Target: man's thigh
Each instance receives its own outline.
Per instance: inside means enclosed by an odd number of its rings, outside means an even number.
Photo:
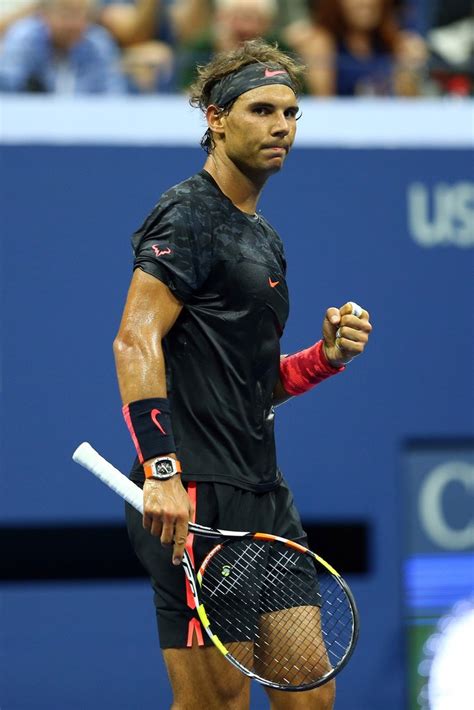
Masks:
[[[284,685],[302,686],[314,683],[330,672],[331,668],[322,632],[319,608],[314,606],[300,606],[262,614],[259,623],[259,638],[263,641],[259,646],[259,652],[255,656],[255,670],[269,680]]]
[[[172,710],[248,710],[250,701],[250,680],[227,661],[216,648],[205,648],[195,645],[191,648],[183,649],[163,649],[163,655],[172,687],[174,699]]]
[[[289,678],[294,685],[309,683],[325,675],[331,669],[322,634],[319,608],[314,606],[304,606],[280,610],[262,615],[260,622],[260,634],[266,639],[265,652],[260,655],[260,660],[266,667],[266,677],[275,682],[284,682]],[[279,691],[266,688],[271,704],[271,710],[332,710],[334,705],[335,687],[334,682],[330,682],[319,688],[299,692]],[[274,657],[285,658],[285,664],[271,664]],[[258,662],[255,669],[258,673]]]

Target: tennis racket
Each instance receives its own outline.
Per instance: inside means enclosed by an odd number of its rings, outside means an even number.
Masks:
[[[302,691],[322,685],[334,677],[348,662],[357,641],[359,624],[356,606],[348,585],[332,567],[317,555],[296,542],[269,534],[218,530],[190,523],[189,532],[215,539],[217,544],[208,554],[196,572],[186,551],[182,564],[191,588],[200,620],[209,637],[225,658],[246,675],[267,686],[281,690]],[[101,456],[87,443],[83,443],[74,451],[73,460],[88,469],[137,510],[143,514],[143,491]]]

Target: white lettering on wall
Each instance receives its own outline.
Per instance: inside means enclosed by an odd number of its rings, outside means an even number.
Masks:
[[[438,466],[432,470],[425,480],[419,494],[419,516],[424,529],[429,538],[443,549],[460,551],[474,548],[474,466],[467,463],[453,461]],[[463,527],[453,528],[446,519],[443,508],[443,497],[446,487],[454,482],[461,486],[463,491],[469,502],[469,509],[473,511],[471,518]]]
[[[417,182],[409,185],[407,194],[408,222],[410,234],[419,245],[425,247],[432,247],[446,245],[461,247],[467,247],[474,246],[474,183],[465,181],[452,184],[440,183],[430,186]]]

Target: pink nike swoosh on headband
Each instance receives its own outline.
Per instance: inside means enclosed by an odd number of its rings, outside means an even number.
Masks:
[[[269,78],[282,74],[286,74],[286,70],[273,70],[273,71],[267,68],[266,68],[264,74],[265,78]]]

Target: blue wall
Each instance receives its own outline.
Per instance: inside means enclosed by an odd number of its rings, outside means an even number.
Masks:
[[[304,517],[317,520],[364,519],[372,525],[371,574],[350,579],[360,607],[362,630],[358,651],[339,681],[338,710],[399,710],[404,707],[403,638],[401,611],[400,449],[408,438],[468,437],[473,428],[472,391],[472,256],[474,204],[470,154],[461,150],[295,149],[285,168],[267,187],[259,207],[285,238],[292,312],[282,345],[287,353],[318,340],[324,309],[354,299],[370,310],[375,329],[368,352],[338,377],[277,410],[279,458]],[[4,525],[61,522],[118,521],[123,513],[121,503],[69,460],[74,447],[86,438],[119,467],[127,470],[133,451],[121,414],[111,351],[132,270],[129,237],[164,189],[199,169],[204,159],[200,150],[187,148],[3,146],[1,205],[1,345],[3,366],[0,522]],[[138,707],[159,695],[158,707],[167,707],[169,696],[155,638],[153,612],[146,584],[11,586],[2,590],[4,635],[2,646],[8,650],[2,710],[121,707]],[[156,671],[142,660],[149,655],[156,657]],[[134,680],[126,683],[120,671],[126,668]],[[255,708],[263,707],[260,690],[256,691]]]

